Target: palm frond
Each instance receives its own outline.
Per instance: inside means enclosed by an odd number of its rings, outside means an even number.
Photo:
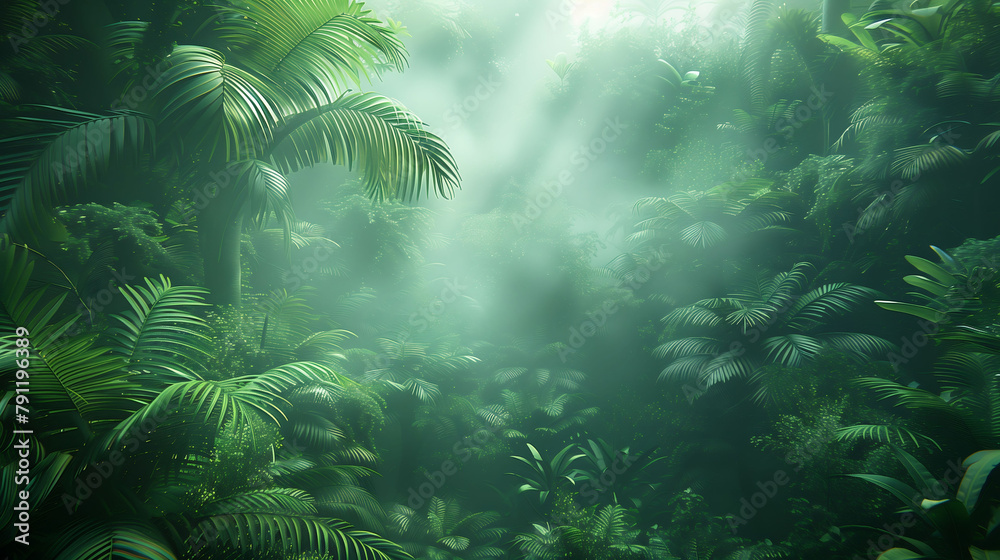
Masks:
[[[396,198],[413,199],[418,197],[422,184],[427,195],[433,190],[442,197],[451,198],[460,181],[456,163],[443,140],[428,131],[417,117],[390,99],[373,93],[344,94],[330,104],[288,118],[285,126],[276,138],[271,157],[281,172],[288,173],[325,161],[351,168],[356,165],[361,169],[370,195],[378,199]]]
[[[685,243],[691,246],[704,249],[713,247],[725,241],[728,237],[728,233],[723,227],[716,223],[709,221],[701,221],[690,225],[680,231],[680,239]]]
[[[154,92],[153,98],[158,110],[158,121],[165,124],[161,136],[165,138],[189,138],[195,140],[193,144],[185,146],[186,150],[204,149],[210,159],[226,161],[248,160],[259,156],[272,137],[273,131],[279,121],[280,112],[274,101],[276,94],[271,86],[246,71],[226,63],[223,54],[206,47],[183,45],[175,48],[168,59],[170,65],[161,78],[162,85]]]
[[[703,337],[689,337],[674,340],[659,346],[654,349],[653,354],[656,358],[671,358],[701,354],[716,354],[721,348],[721,344],[715,338]]]
[[[180,374],[187,380],[195,376],[192,369],[205,362],[209,355],[208,347],[209,337],[204,334],[207,327],[202,319],[190,313],[187,309],[204,306],[203,297],[208,291],[195,287],[173,286],[169,280],[161,275],[158,281],[145,279],[146,287],[127,285],[119,288],[132,309],[112,317],[119,325],[108,330],[114,352],[122,357],[130,369],[145,369],[167,378]]]
[[[814,358],[822,348],[822,344],[817,338],[800,334],[787,334],[767,338],[764,342],[764,347],[768,359],[787,367],[797,367]]]
[[[896,349],[895,345],[882,338],[864,333],[846,333],[828,332],[818,335],[819,339],[853,357],[856,361],[861,362],[872,360],[887,359],[890,353]]]
[[[663,322],[672,325],[714,326],[723,324],[723,320],[714,310],[704,307],[700,302],[692,306],[675,309],[663,318]]]
[[[357,530],[343,522],[316,517],[313,499],[305,492],[283,489],[276,489],[233,496],[210,504],[198,525],[204,533],[217,535],[206,544],[213,549],[228,545],[244,551],[283,551],[295,554],[313,551],[338,557],[371,560],[403,559],[408,557],[397,545],[368,532]]]
[[[874,441],[882,443],[905,445],[912,443],[915,447],[919,448],[921,443],[933,445],[940,450],[941,446],[932,438],[900,426],[860,424],[837,429],[836,439],[844,441],[865,440]]]
[[[370,80],[369,72],[389,63],[399,72],[406,66],[406,51],[393,29],[382,24],[363,3],[350,0],[325,0],[307,3],[293,3],[277,0],[250,0],[237,5],[224,6],[223,10],[236,16],[221,29],[221,36],[232,44],[242,63],[259,74],[268,76],[301,98],[300,106],[310,102],[314,106],[330,103],[351,86],[362,86],[360,76],[365,75]]]
[[[22,117],[21,120],[32,123],[36,128],[31,134],[0,139],[0,189],[0,213],[7,212],[3,220],[7,231],[42,232],[51,228],[48,211],[79,196],[82,186],[93,184],[94,180],[119,167],[137,168],[142,159],[154,151],[153,123],[148,117],[136,113],[116,112],[110,115],[101,115],[54,107],[40,107],[55,114],[51,118]]]
[[[799,330],[809,330],[837,316],[841,316],[851,312],[861,303],[874,300],[878,295],[876,291],[866,287],[843,283],[833,283],[821,286],[797,298],[788,310],[789,326]]]
[[[906,179],[914,179],[929,171],[938,171],[952,168],[968,160],[968,153],[952,145],[940,143],[905,147],[896,149],[896,156],[892,165],[892,170]]]
[[[155,527],[147,523],[119,521],[111,524],[104,524],[95,521],[69,525],[52,546],[52,550],[56,551],[55,560],[99,560],[109,558],[137,557],[152,560],[179,560],[165,536]]]

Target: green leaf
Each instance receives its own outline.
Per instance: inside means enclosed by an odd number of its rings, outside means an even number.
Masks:
[[[706,248],[714,247],[728,238],[728,233],[724,228],[715,222],[707,221],[699,221],[683,229],[680,233],[680,237],[683,242],[693,247]]]
[[[884,309],[895,312],[904,313],[918,317],[934,323],[942,323],[947,317],[947,313],[933,309],[929,307],[921,305],[908,303],[882,300],[876,300],[875,304]]]
[[[450,198],[459,186],[460,179],[457,164],[444,141],[427,130],[423,122],[399,104],[385,97],[371,93],[349,93],[326,105],[289,116],[275,136],[269,160],[285,175],[319,163],[360,167],[370,195],[377,199],[398,198],[413,200],[420,196],[422,187],[427,195],[433,190],[442,197]]]
[[[538,451],[532,444],[528,443],[529,444],[526,444],[532,456],[536,461],[541,462],[543,461],[542,457]]]
[[[908,255],[904,257],[909,263],[920,271],[931,276],[940,283],[946,286],[953,286],[957,281],[955,276],[940,266],[932,262],[917,256]]]
[[[672,86],[677,87],[681,85],[682,77],[678,71],[669,63],[662,59],[658,59],[657,63],[660,63],[660,71],[661,69],[660,77]]]
[[[968,511],[974,512],[982,489],[989,477],[1000,462],[1000,450],[984,450],[971,455],[963,462],[963,466],[967,469],[956,494],[956,499],[964,504]]]
[[[132,309],[112,317],[119,326],[108,329],[107,333],[111,338],[114,352],[126,360],[129,367],[137,369],[144,368],[156,374],[170,377],[181,374],[190,379],[195,377],[193,370],[209,358],[209,338],[205,333],[208,327],[201,318],[189,312],[188,309],[206,306],[202,298],[208,291],[197,287],[173,286],[169,280],[161,275],[158,281],[146,278],[144,287],[140,285],[127,285],[119,288]]]
[[[984,550],[973,546],[968,548],[973,560],[1000,560],[1000,550]]]
[[[915,287],[917,287],[929,292],[934,295],[940,297],[944,297],[948,294],[949,286],[944,285],[929,279],[923,276],[915,275],[909,275],[902,278],[905,282]]]
[[[881,475],[871,474],[848,474],[847,476],[867,481],[888,491],[914,511],[923,516],[923,512],[915,498],[919,498],[921,494],[907,484],[895,479]]]
[[[924,489],[935,490],[940,486],[940,482],[913,456],[897,446],[893,446],[893,450],[914,481],[917,486]]]
[[[285,0],[246,0],[238,3],[218,6],[218,10],[231,16],[227,25],[222,26],[221,33],[239,57],[241,63],[261,75],[268,76],[285,87],[300,107],[309,103],[328,103],[352,86],[362,88],[361,74],[370,79],[369,73],[387,64],[399,72],[406,66],[406,51],[395,31],[378,20],[362,1],[328,0],[317,2],[289,2]]]
[[[933,439],[929,437],[902,427],[882,425],[860,424],[841,428],[836,431],[836,439],[841,440],[866,439],[890,444],[897,443],[901,445],[913,443],[918,449],[922,441],[930,443],[940,450],[941,446]]]
[[[892,548],[879,555],[878,560],[907,560],[922,559],[926,557],[913,552],[907,549],[899,548]]]
[[[922,506],[933,524],[945,538],[954,543],[967,543],[973,538],[974,528],[966,508],[960,501],[949,499],[936,501],[930,500],[924,500]]]
[[[158,110],[159,122],[164,123],[163,138],[190,139],[187,150],[205,149],[209,158],[233,161],[253,158],[260,154],[270,139],[279,120],[280,111],[274,99],[277,95],[271,86],[244,70],[226,63],[223,54],[205,47],[182,45],[176,47],[168,59],[170,67],[161,78],[162,86],[153,94]]]
[[[136,113],[116,112],[109,115],[92,114],[62,108],[43,106],[43,110],[54,114],[49,118],[23,117],[19,120],[30,125],[29,134],[4,138],[0,143],[0,215],[8,232],[19,232],[20,239],[53,229],[48,211],[75,198],[87,187],[97,185],[104,176],[119,167],[137,168],[142,159],[155,152],[153,121],[146,116]]]

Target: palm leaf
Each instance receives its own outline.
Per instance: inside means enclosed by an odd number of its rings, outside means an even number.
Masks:
[[[706,388],[718,384],[723,383],[735,378],[748,378],[752,377],[756,368],[755,364],[749,360],[740,356],[734,352],[727,352],[711,359],[704,365],[704,370],[700,372],[699,379]]]
[[[904,386],[889,380],[878,378],[861,378],[855,382],[860,386],[875,391],[883,399],[893,399],[900,405],[910,409],[917,410],[932,417],[938,425],[947,430],[965,434],[978,434],[980,423],[975,416],[960,408],[951,405],[940,396],[918,388]]]
[[[151,525],[137,522],[126,522],[121,521],[109,524],[100,524],[92,522],[71,525],[56,542],[53,547],[56,552],[55,560],[103,560],[109,558],[141,558],[147,560],[178,560],[172,549],[160,531]]]
[[[876,300],[875,304],[884,309],[891,311],[909,314],[933,323],[941,323],[947,321],[947,313],[921,305],[908,303],[880,300]]]
[[[757,308],[747,307],[749,308],[738,309],[726,316],[726,321],[730,324],[740,327],[742,333],[747,333],[752,329],[759,326],[764,325],[773,318],[774,314],[772,309],[766,308]]]
[[[950,286],[944,285],[920,275],[906,275],[903,279],[906,283],[926,291],[937,297],[944,297],[948,294]]]
[[[946,144],[929,144],[900,148],[896,149],[896,157],[892,165],[892,170],[906,179],[913,179],[929,171],[937,171],[952,168],[968,160],[968,154],[962,150],[954,146]]]
[[[241,61],[260,75],[268,76],[301,98],[310,100],[315,105],[330,103],[351,85],[362,86],[359,77],[387,62],[400,72],[406,66],[405,49],[392,29],[381,24],[362,3],[351,0],[322,0],[306,3],[294,3],[278,0],[250,0],[239,5],[222,7],[225,12],[233,13],[232,23],[223,27],[221,35],[232,44]]]
[[[877,297],[877,292],[868,288],[845,283],[835,283],[821,286],[799,297],[789,309],[789,326],[798,330],[807,330],[823,323],[838,315],[842,316],[854,310],[860,303],[868,301]]]
[[[111,338],[114,352],[125,360],[129,367],[135,369],[147,369],[161,375],[172,376],[179,373],[188,380],[194,376],[192,368],[205,362],[209,355],[208,347],[209,337],[203,333],[208,327],[202,319],[184,309],[208,305],[203,302],[203,296],[208,291],[195,287],[173,286],[169,280],[161,275],[158,282],[147,278],[146,287],[129,285],[119,288],[132,309],[112,318],[121,326],[108,329],[107,333]]]
[[[508,367],[497,370],[494,374],[494,381],[501,384],[507,384],[527,373],[528,368],[522,367]]]
[[[876,485],[888,491],[905,504],[919,514],[923,513],[919,503],[915,502],[914,497],[922,495],[907,484],[893,478],[874,474],[850,474],[845,476],[861,479]]]
[[[445,198],[452,196],[460,181],[456,163],[444,142],[437,136],[427,131],[417,117],[388,98],[369,93],[344,94],[330,104],[290,117],[281,132],[275,139],[272,160],[284,174],[324,162],[361,168],[370,195],[378,199],[395,198],[413,199],[419,196],[422,183],[428,195],[432,189]]]
[[[969,513],[974,511],[983,487],[989,477],[1000,462],[1000,451],[994,450],[983,450],[969,456],[962,464],[967,469],[956,494],[956,499],[963,503]]]
[[[268,501],[250,500],[240,496],[217,504],[218,513],[207,516],[200,520],[199,526],[205,528],[205,533],[219,535],[209,545],[214,549],[228,545],[248,552],[252,550],[279,551],[296,554],[312,551],[334,555],[341,558],[356,558],[360,560],[384,560],[409,558],[399,546],[368,532],[357,530],[342,522],[324,519],[289,509],[290,499],[280,500],[285,509],[273,512]],[[307,510],[312,506],[298,498],[297,510]]]
[[[680,231],[680,237],[683,242],[693,247],[706,248],[714,247],[728,238],[728,234],[724,228],[718,224],[710,221],[700,221],[689,226]]]
[[[896,348],[891,343],[879,337],[862,333],[823,333],[817,337],[822,341],[853,356],[859,362],[886,356]]]
[[[275,96],[273,88],[251,74],[227,63],[221,53],[205,47],[195,46],[178,46],[168,58],[170,66],[161,78],[162,85],[154,92],[153,98],[158,108],[158,120],[165,125],[161,137],[192,139],[193,143],[184,147],[188,150],[204,149],[211,160],[235,161],[255,158],[269,141],[279,118],[279,111],[273,100]]]
[[[59,340],[59,344],[36,348],[32,361],[32,405],[47,413],[40,419],[43,434],[48,430],[63,433],[79,431],[79,438],[88,439],[92,430],[97,431],[101,425],[119,421],[136,407],[142,393],[129,379],[130,375],[123,367],[123,360],[102,347],[95,346],[96,335],[88,334]]]
[[[141,160],[153,151],[153,124],[148,117],[136,113],[116,112],[110,115],[99,115],[55,107],[41,107],[56,114],[51,118],[20,117],[22,121],[33,123],[36,128],[31,134],[0,139],[0,212],[7,211],[3,220],[8,231],[35,232],[46,231],[52,227],[46,213],[51,208],[75,199],[83,186],[119,167],[136,168]]]
[[[269,217],[273,215],[281,226],[284,236],[286,250],[290,249],[291,229],[294,217],[287,181],[281,173],[263,161],[250,159],[231,163],[224,172],[234,178],[234,187],[237,207],[248,204],[251,222],[259,229],[263,228]]]
[[[764,343],[764,348],[767,353],[767,359],[788,367],[797,367],[812,359],[819,352],[822,347],[820,340],[814,337],[798,334],[787,334],[767,338]]]
[[[904,257],[909,263],[920,271],[933,277],[938,282],[949,287],[958,282],[956,276],[939,265],[917,256],[908,255]]]
[[[659,346],[654,349],[653,354],[656,358],[671,358],[696,355],[701,354],[712,354],[717,353],[721,346],[715,338],[701,337],[689,337],[674,340]]]
[[[932,438],[903,427],[880,425],[859,424],[838,429],[836,435],[836,440],[848,440],[863,439],[885,443],[897,443],[901,445],[912,443],[919,449],[921,442],[930,443],[940,450],[941,446]]]
[[[723,324],[722,318],[714,311],[705,307],[699,303],[692,306],[679,308],[671,312],[662,319],[663,322],[672,325],[714,326]]]

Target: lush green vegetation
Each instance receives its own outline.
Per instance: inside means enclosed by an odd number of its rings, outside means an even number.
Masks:
[[[571,22],[575,3],[406,1],[176,0],[154,3],[11,0],[0,10],[0,26],[9,40],[0,58],[0,423],[0,507],[4,551],[19,559],[555,559],[940,558],[972,560],[1000,557],[1000,232],[995,218],[1000,182],[1000,5],[986,0],[920,0],[858,9],[830,0],[825,8],[846,13],[823,33],[820,14],[763,0],[696,10],[652,2],[621,2],[614,25],[579,33],[574,53],[529,52],[548,79],[530,113],[532,133],[491,143],[515,146],[516,166],[462,183],[462,137],[445,140],[457,128],[483,127],[490,95],[511,87],[503,46],[521,41],[521,26],[499,16],[542,22],[549,33]],[[409,84],[399,73],[416,60],[463,60],[479,71],[468,98],[439,117],[415,113],[373,89]],[[510,156],[473,148],[480,161]],[[518,122],[506,103],[500,121]]]

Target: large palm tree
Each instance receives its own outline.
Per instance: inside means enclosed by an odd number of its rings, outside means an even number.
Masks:
[[[29,133],[4,140],[2,146],[9,155],[0,160],[0,211],[5,211],[4,228],[16,236],[29,239],[51,229],[47,208],[86,197],[101,185],[116,187],[119,196],[136,197],[123,182],[155,169],[167,175],[165,193],[139,193],[142,199],[189,198],[197,219],[206,284],[215,303],[234,304],[240,301],[240,236],[245,224],[262,226],[271,216],[288,231],[293,217],[285,175],[320,162],[360,167],[371,197],[413,199],[432,190],[443,197],[451,196],[459,182],[456,164],[442,140],[429,132],[417,117],[392,100],[373,93],[351,91],[385,66],[402,71],[407,60],[396,27],[384,25],[355,0],[323,0],[306,4],[282,0],[250,0],[237,5],[221,5],[206,42],[222,46],[223,51],[197,44],[177,44],[156,68],[154,82],[130,82],[122,99],[135,100],[138,89],[149,87],[148,99],[103,115],[62,108],[19,124]],[[109,29],[108,43],[119,74],[143,76],[136,52],[149,26],[143,22],[124,22]]]

